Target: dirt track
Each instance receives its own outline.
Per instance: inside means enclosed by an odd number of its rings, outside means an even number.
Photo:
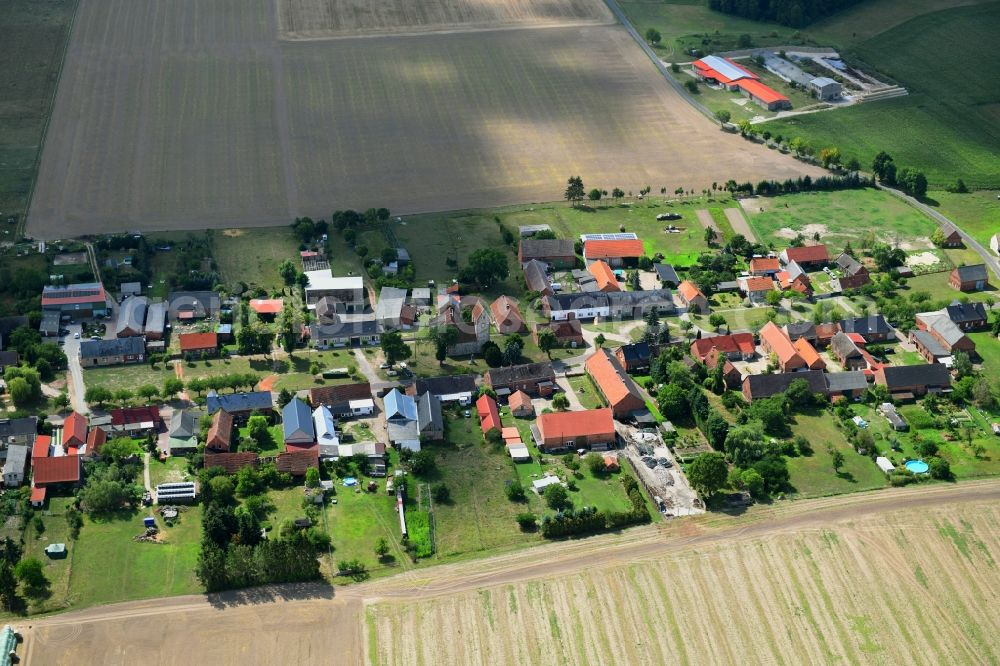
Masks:
[[[112,664],[151,663],[227,664],[232,663],[364,663],[366,646],[364,608],[369,603],[425,601],[484,588],[559,577],[657,558],[674,553],[693,553],[773,536],[809,532],[904,509],[912,510],[962,502],[994,503],[1000,501],[1000,479],[869,493],[755,508],[739,518],[711,514],[584,540],[550,544],[505,556],[441,566],[356,586],[332,589],[319,586],[297,586],[204,597],[181,597],[119,604],[35,620],[21,626],[27,638],[23,653],[31,664],[93,663]],[[393,658],[406,661],[406,654]]]

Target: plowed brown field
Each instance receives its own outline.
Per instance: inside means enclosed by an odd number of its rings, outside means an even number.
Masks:
[[[588,539],[552,544],[492,558],[445,565],[346,588],[289,587],[201,597],[184,597],[126,603],[18,623],[27,640],[20,652],[29,663],[172,664],[524,664],[811,663],[940,664],[996,663],[1000,657],[1000,576],[1000,479],[759,506],[738,518],[710,514]]]
[[[28,234],[47,239],[121,230],[222,228],[286,224],[296,216],[326,217],[335,209],[385,206],[398,214],[484,207],[560,199],[567,176],[580,174],[589,186],[638,190],[644,186],[699,189],[733,178],[739,181],[792,177],[818,170],[719,130],[671,89],[621,26],[568,23],[569,27],[376,36],[364,39],[284,41],[273,0],[81,0],[47,136],[28,222]],[[450,6],[479,7],[473,0]]]

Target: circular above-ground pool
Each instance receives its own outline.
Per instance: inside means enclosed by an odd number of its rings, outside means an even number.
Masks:
[[[929,467],[927,463],[921,460],[909,460],[904,465],[906,469],[915,474],[919,474],[928,473]]]

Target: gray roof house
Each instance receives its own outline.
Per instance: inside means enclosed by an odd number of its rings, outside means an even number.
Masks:
[[[182,319],[182,320],[199,319],[217,315],[221,307],[221,296],[215,291],[178,291],[169,293],[167,301],[168,305],[168,314],[171,320]]]
[[[82,366],[110,365],[128,363],[138,363],[143,362],[145,354],[145,337],[124,337],[105,340],[85,340],[80,342],[80,362]]]
[[[441,440],[444,435],[444,429],[441,402],[436,396],[428,392],[420,396],[417,401],[418,418],[417,422],[419,434],[422,440]]]
[[[851,318],[842,320],[839,324],[840,330],[846,333],[855,333],[859,334],[868,342],[883,340],[887,338],[892,330],[885,318],[880,314]]]
[[[609,316],[617,318],[641,318],[654,309],[660,314],[664,315],[673,313],[675,309],[672,295],[670,289],[658,289],[654,290],[614,292],[606,293],[609,306]]]
[[[148,301],[145,297],[135,296],[126,299],[120,304],[116,326],[116,337],[130,337],[143,335],[145,331],[145,324]]]
[[[543,294],[552,294],[551,284],[546,271],[546,264],[534,259],[527,262],[523,265],[523,271],[526,284],[528,291]]]
[[[171,452],[178,451],[191,451],[197,448],[197,438],[199,431],[199,419],[201,414],[192,410],[180,410],[174,409],[170,418],[168,432],[168,445]]]
[[[28,446],[19,444],[15,444],[8,447],[6,453],[6,460],[3,466],[3,482],[7,488],[19,487],[24,481],[26,473],[29,450]]]
[[[157,302],[148,304],[146,313],[145,334],[148,340],[157,340],[162,339],[165,331],[165,327],[167,311],[167,302]]]
[[[316,437],[312,415],[312,411],[308,405],[297,397],[294,397],[282,410],[283,439],[286,444],[295,444],[300,445],[315,443]]]
[[[803,338],[813,344],[816,340],[816,326],[811,322],[790,322],[783,327],[786,334],[792,342],[796,341]]]
[[[987,311],[983,303],[977,302],[962,303],[958,301],[953,301],[950,305],[946,306],[945,310],[950,320],[961,328],[965,330],[981,327],[986,325],[988,321]]]
[[[654,267],[657,277],[664,285],[671,287],[676,287],[680,282],[679,278],[673,266],[669,264],[656,263]]]
[[[242,414],[248,415],[255,410],[265,414],[270,413],[274,409],[271,391],[260,391],[226,394],[219,394],[213,390],[207,394],[206,403],[208,413],[212,414],[220,409],[233,415]]]
[[[407,290],[388,286],[384,286],[381,290],[376,307],[375,314],[375,321],[386,330],[391,330],[401,327],[400,315],[403,307],[406,301],[407,294]]]
[[[37,417],[31,415],[30,417],[14,418],[0,418],[0,452],[8,446],[16,444],[31,446],[34,442],[37,431]]]

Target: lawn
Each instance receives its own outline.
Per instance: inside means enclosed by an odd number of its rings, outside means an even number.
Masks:
[[[101,387],[114,391],[124,389],[134,392],[143,385],[152,385],[162,389],[165,380],[176,376],[171,365],[158,364],[154,370],[148,363],[117,366],[86,368],[82,371],[84,382],[87,388]]]
[[[994,381],[1000,374],[1000,340],[989,331],[967,333],[969,337],[976,345],[976,350],[982,360],[981,361],[985,375]]]
[[[585,409],[595,409],[606,406],[606,404],[596,389],[594,384],[587,374],[569,377],[568,380],[576,395],[582,405]]]
[[[809,439],[813,449],[812,455],[787,458],[791,486],[796,497],[813,497],[880,488],[886,485],[885,477],[870,459],[855,452],[845,439],[841,431],[835,427],[833,418],[827,411],[814,414],[797,414],[792,425],[793,435],[803,435]],[[843,453],[845,462],[839,473],[834,471],[831,454],[827,450],[828,445]]]
[[[910,90],[908,96],[831,112],[800,116],[767,122],[765,128],[788,137],[803,136],[815,147],[838,145],[846,157],[856,157],[864,164],[870,164],[875,154],[883,149],[894,156],[897,165],[923,169],[932,187],[938,190],[962,177],[970,187],[1000,187],[1000,170],[996,156],[1000,153],[1000,131],[996,110],[1000,97],[1000,85],[992,74],[1000,65],[1000,55],[993,45],[994,36],[1000,31],[1000,3],[974,6],[953,8],[918,16],[856,45],[847,55],[885,73]],[[962,43],[962,48],[950,47]]]
[[[658,53],[664,60],[685,62],[691,59],[684,51],[689,48],[697,48],[707,52],[726,51],[738,48],[739,35],[750,34],[753,46],[764,46],[796,43],[797,30],[785,26],[756,22],[709,10],[705,1],[690,0],[685,2],[619,2],[622,8],[641,35],[650,27],[657,29],[663,37]]]
[[[911,294],[918,291],[929,293],[933,301],[949,301],[957,299],[964,301],[986,301],[990,299],[997,299],[996,291],[972,292],[960,292],[949,285],[949,272],[939,272],[912,277],[906,280],[906,288],[900,292],[904,295]]]
[[[849,241],[855,249],[872,240],[889,242],[920,241],[919,247],[930,247],[929,238],[937,226],[931,219],[890,194],[873,189],[827,192],[814,192],[744,200],[743,207],[749,218],[750,226],[761,241],[782,250],[797,233],[801,233],[811,240],[816,232],[829,247],[835,257]]]
[[[160,462],[156,456],[151,456],[149,464],[150,472],[150,480],[151,484],[154,488],[162,483],[177,482],[189,480],[193,480],[188,472],[188,458],[181,456],[168,457],[165,462]]]
[[[994,191],[979,191],[962,194],[955,194],[942,191],[928,192],[928,198],[936,202],[936,208],[943,214],[951,219],[988,249],[990,240],[993,234],[1000,232],[1000,203]]]
[[[290,227],[280,227],[241,229],[229,229],[213,232],[212,249],[219,271],[226,284],[231,285],[242,282],[250,286],[259,286],[270,292],[282,290],[283,282],[278,273],[279,264],[286,259],[293,261],[297,269],[301,270],[298,253],[299,241],[294,236]]]
[[[194,574],[201,534],[201,508],[197,506],[182,508],[181,519],[172,527],[167,527],[158,520],[165,542],[158,544],[135,542],[133,537],[143,532],[142,522],[145,512],[124,512],[113,518],[96,522],[86,518],[78,541],[71,541],[63,514],[72,501],[71,497],[50,498],[45,515],[46,532],[36,540],[33,529],[26,537],[26,554],[38,557],[46,565],[45,572],[51,583],[52,597],[32,611],[47,611],[61,609],[70,605],[79,608],[135,599],[198,593],[201,587]],[[64,560],[49,560],[42,551],[46,545],[55,542],[66,542],[68,555]]]
[[[539,506],[531,503],[527,506],[509,501],[504,492],[505,482],[515,477],[513,463],[503,446],[494,452],[484,441],[477,419],[458,417],[446,412],[447,423],[446,442],[427,446],[436,453],[438,472],[435,478],[425,480],[431,483],[442,482],[450,489],[451,499],[447,504],[435,503],[433,511],[437,552],[434,559],[443,560],[467,554],[526,545],[539,539],[537,535],[521,532],[515,520],[516,514],[527,509],[538,510]]]
[[[768,320],[768,315],[773,309],[765,306],[712,311],[722,314],[726,321],[726,325],[730,331],[739,331],[756,330],[762,327]],[[698,326],[710,330],[709,316],[703,315],[695,315],[694,319]],[[779,326],[789,322],[790,318],[786,311],[780,310],[774,320]]]
[[[576,239],[583,233],[613,233],[622,230],[635,233],[643,240],[647,256],[663,253],[665,262],[681,266],[692,265],[697,259],[698,255],[708,249],[704,241],[704,231],[695,214],[696,209],[716,207],[724,208],[736,205],[726,193],[711,197],[693,197],[665,201],[657,195],[642,201],[636,200],[632,205],[603,202],[593,208],[587,206],[571,207],[565,204],[546,204],[516,209],[500,209],[495,214],[516,235],[520,225],[549,224],[558,237]],[[656,215],[667,212],[679,212],[684,218],[671,224],[682,229],[682,233],[668,234],[663,231],[667,223],[655,221]]]
[[[0,52],[0,133],[0,217],[2,240],[11,240],[21,226],[7,224],[8,217],[17,216],[22,223],[28,206],[38,165],[38,160],[71,26],[78,0],[6,0],[0,7],[0,23],[3,27],[4,48]]]

